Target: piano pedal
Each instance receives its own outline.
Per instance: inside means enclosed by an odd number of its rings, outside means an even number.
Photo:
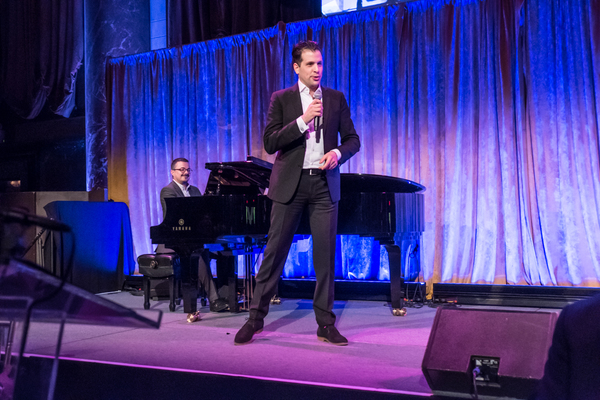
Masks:
[[[275,295],[271,298],[270,303],[272,305],[280,305],[281,303],[282,302],[280,297],[276,295]]]
[[[187,316],[187,321],[188,323],[192,323],[200,320],[200,311],[197,311],[193,313],[189,313]]]
[[[406,308],[404,307],[402,308],[396,308],[392,309],[392,312],[394,316],[406,316],[407,312]]]

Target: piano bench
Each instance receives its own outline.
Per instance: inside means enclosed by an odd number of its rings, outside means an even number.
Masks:
[[[179,283],[174,274],[174,266],[179,263],[179,258],[177,254],[145,254],[138,257],[139,272],[143,275],[144,309],[149,309],[150,303],[151,281],[159,280],[168,282],[169,292],[169,309],[171,312],[175,311],[175,303],[180,304],[180,300]]]

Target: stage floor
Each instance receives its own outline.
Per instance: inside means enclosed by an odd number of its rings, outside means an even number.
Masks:
[[[409,308],[405,317],[393,316],[389,306],[383,302],[355,301],[336,301],[334,310],[338,318],[336,326],[349,340],[349,346],[334,346],[317,340],[311,300],[283,299],[281,305],[272,305],[263,330],[249,345],[235,346],[233,340],[236,332],[245,323],[248,313],[210,313],[207,306],[201,308],[201,321],[188,323],[180,305],[175,312],[168,312],[168,301],[151,301],[151,309],[164,311],[160,329],[138,329],[70,324],[66,326],[62,343],[61,358],[67,360],[79,360],[136,367],[142,366],[173,371],[194,372],[335,388],[348,388],[374,392],[430,397],[432,393],[420,368],[436,311],[433,307]],[[55,352],[56,325],[35,322],[31,329],[26,352],[31,355],[52,356]],[[105,298],[132,309],[142,309],[143,298],[124,292],[100,295]]]

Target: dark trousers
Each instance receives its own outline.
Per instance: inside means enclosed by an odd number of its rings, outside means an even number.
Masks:
[[[335,323],[335,315],[333,311],[335,267],[335,253],[338,207],[338,203],[332,203],[325,175],[310,175],[303,173],[294,197],[289,203],[279,203],[274,201],[271,214],[271,223],[266,247],[262,264],[256,276],[256,285],[253,298],[250,306],[250,319],[261,320],[267,315],[271,298],[276,292],[279,279],[281,275],[296,231],[304,211],[308,212],[313,243],[313,261],[317,282],[313,299],[313,307],[318,325],[331,325]]]
[[[198,281],[201,288],[203,288],[206,293],[209,302],[213,302],[219,298],[216,286],[215,285],[210,267],[210,255],[209,251],[205,249],[199,252],[193,253],[191,257],[191,261],[193,265],[198,265]]]

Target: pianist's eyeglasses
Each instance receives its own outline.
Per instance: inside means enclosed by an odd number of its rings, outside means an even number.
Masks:
[[[173,169],[179,171],[182,173],[185,173],[186,171],[188,172],[192,172],[192,169],[190,168],[181,168],[177,169]]]

